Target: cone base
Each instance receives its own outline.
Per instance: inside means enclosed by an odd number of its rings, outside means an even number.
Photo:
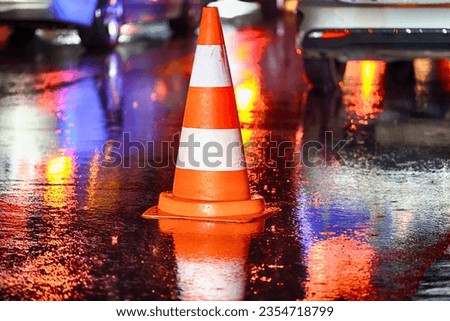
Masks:
[[[210,222],[197,220],[175,219],[165,219],[163,218],[159,220],[159,227],[161,232],[186,237],[183,243],[186,252],[196,253],[195,248],[204,247],[209,243],[213,242],[217,239],[221,239],[221,243],[220,247],[210,251],[203,250],[202,253],[209,253],[210,256],[217,256],[217,252],[221,252],[221,249],[226,249],[227,254],[233,253],[236,251],[230,251],[230,243],[226,239],[231,237],[242,238],[250,237],[251,235],[263,232],[265,224],[265,218],[259,218],[247,223],[214,222]],[[198,242],[198,238],[192,238],[192,234],[206,238],[207,242]]]
[[[232,201],[197,201],[181,198],[174,196],[172,192],[164,192],[160,194],[158,207],[157,205],[147,210],[141,217],[148,219],[182,219],[223,222],[247,223],[263,217],[270,216],[279,210],[275,208],[265,208],[264,199],[258,195],[252,196],[250,200]]]

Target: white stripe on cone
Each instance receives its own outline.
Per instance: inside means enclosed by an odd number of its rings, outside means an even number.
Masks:
[[[205,261],[201,260],[188,260],[180,258],[177,263],[177,270],[178,286],[181,290],[180,297],[183,300],[200,300],[223,301],[221,300],[235,301],[244,299],[246,281],[245,268],[245,260],[229,260],[209,259]]]
[[[197,45],[192,71],[190,83],[190,87],[200,87],[204,88],[219,87],[225,87],[232,86],[232,82],[230,76],[230,71],[224,46],[220,45]]]
[[[246,168],[242,147],[241,138],[241,134],[239,129],[206,129],[183,127],[181,132],[180,145],[178,151],[177,168],[206,171],[235,171],[242,170]]]

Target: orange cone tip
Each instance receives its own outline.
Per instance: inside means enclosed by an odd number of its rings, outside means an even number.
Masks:
[[[160,193],[158,205],[149,209],[143,214],[143,218],[178,218],[215,221],[240,222],[248,222],[260,217],[268,215],[270,211],[266,211],[264,199],[258,195],[251,195],[244,155],[236,102],[218,9],[205,7],[202,12],[202,19],[187,97],[174,180],[173,191]]]

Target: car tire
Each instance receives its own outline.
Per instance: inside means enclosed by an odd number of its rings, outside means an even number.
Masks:
[[[341,63],[334,59],[328,59],[324,58],[316,59],[304,58],[304,69],[307,77],[309,81],[313,87],[324,92],[333,91],[343,79],[344,74],[345,70],[345,63]]]
[[[84,27],[79,29],[79,35],[81,39],[81,43],[88,49],[112,49],[117,45],[120,34],[120,28],[123,23],[123,0],[118,0],[114,2],[100,0],[96,9],[93,24],[89,27]]]
[[[277,0],[261,0],[260,2],[261,6],[261,10],[264,16],[267,17],[273,17],[279,14],[281,12],[280,11],[277,5]]]
[[[415,82],[414,63],[413,61],[394,61],[396,62],[391,62],[386,65],[386,79],[387,83],[391,82],[395,85],[396,84],[412,84]]]
[[[201,6],[192,4],[190,0],[185,0],[183,5],[182,12],[180,16],[169,20],[170,27],[172,31],[173,31],[175,35],[184,35],[193,32],[198,26],[200,21],[201,15]]]
[[[9,36],[8,41],[8,46],[13,48],[17,48],[22,47],[26,45],[32,40],[35,35],[35,28],[17,27],[15,27],[12,34]]]

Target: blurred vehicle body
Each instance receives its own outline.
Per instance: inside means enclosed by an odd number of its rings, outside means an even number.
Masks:
[[[419,57],[450,57],[450,0],[300,0],[297,7],[298,31],[296,42],[297,49],[303,55],[306,73],[311,83],[317,87],[325,87],[337,84],[342,78],[344,68],[342,63],[351,60],[365,59],[402,60]]]
[[[10,45],[23,45],[34,36],[36,28],[73,28],[78,29],[83,44],[87,47],[95,47],[112,48],[117,44],[120,33],[120,27],[125,23],[149,22],[160,19],[168,19],[173,30],[179,33],[191,31],[197,26],[200,18],[202,6],[207,2],[202,0],[82,0],[0,0],[0,23],[12,26],[14,31],[10,39]]]

